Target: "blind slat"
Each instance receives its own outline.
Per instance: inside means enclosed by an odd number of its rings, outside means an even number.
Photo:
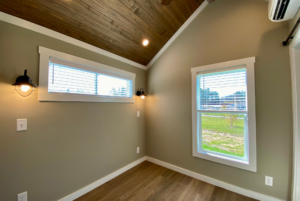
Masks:
[[[81,69],[68,66],[58,63],[49,62],[48,93],[72,93],[76,94],[99,95],[109,96],[128,97],[132,97],[132,81],[122,78],[115,77]],[[52,60],[53,61],[60,61],[58,60]]]
[[[198,110],[214,110],[218,111],[222,110],[235,111],[242,111],[246,110],[247,104],[246,68],[239,68],[235,69],[230,69],[218,71],[212,71],[214,72],[207,71],[197,74],[197,106]]]

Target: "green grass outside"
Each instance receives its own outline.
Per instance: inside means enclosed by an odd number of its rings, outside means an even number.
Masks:
[[[210,130],[215,132],[226,133],[243,136],[244,134],[244,120],[242,119],[237,119],[233,124],[234,127],[230,127],[230,123],[224,118],[202,116],[202,129],[206,130]],[[220,113],[214,115],[218,116],[222,116],[218,114]],[[209,114],[205,113],[203,114],[207,115]]]
[[[244,119],[239,119],[235,120],[233,124],[234,127],[231,127],[228,119],[220,117],[214,117],[202,116],[202,124],[203,134],[202,132],[203,139],[203,143],[202,147],[204,150],[208,150],[229,155],[243,157],[244,155]],[[202,113],[205,115],[226,116],[222,113]]]
[[[205,150],[213,151],[218,153],[222,153],[234,156],[243,157],[244,155],[245,154],[240,154],[232,152],[217,148],[218,147],[215,147],[207,145],[205,145],[205,144],[201,147]]]
[[[202,113],[206,115],[217,116],[225,116],[225,113]],[[240,118],[244,117],[242,116],[244,115],[239,115]],[[229,112],[230,112],[230,111],[229,110]]]

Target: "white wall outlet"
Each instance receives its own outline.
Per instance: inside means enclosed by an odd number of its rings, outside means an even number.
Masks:
[[[27,192],[22,192],[24,193],[18,194],[18,201],[27,201]]]
[[[137,153],[141,152],[140,151],[140,147],[137,147]]]
[[[137,117],[140,117],[140,111],[137,111]]]
[[[272,186],[273,186],[273,177],[267,176],[265,176],[265,185]]]
[[[27,119],[17,119],[17,131],[26,131],[27,129]]]

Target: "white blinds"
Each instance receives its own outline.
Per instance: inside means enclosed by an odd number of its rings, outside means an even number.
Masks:
[[[60,61],[57,59],[52,59],[49,63],[48,91],[48,93],[68,93],[75,94],[96,95],[107,96],[128,97],[132,97],[132,80],[128,80],[123,78],[113,76],[90,71],[65,65],[64,66],[64,62],[59,63],[53,61]]]
[[[219,110],[234,111],[246,111],[247,107],[247,96],[246,73],[246,68],[241,68],[237,69],[231,69],[209,72],[211,71],[202,72],[197,75],[197,110],[214,110],[221,111]]]

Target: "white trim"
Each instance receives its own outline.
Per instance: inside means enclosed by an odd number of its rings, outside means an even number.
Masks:
[[[147,70],[152,66],[152,65],[163,53],[173,42],[187,27],[198,15],[200,13],[204,10],[204,9],[209,3],[206,1],[204,1],[197,9],[186,21],[176,32],[169,40],[161,49],[152,59],[147,65],[146,71]]]
[[[299,28],[289,46],[290,57],[291,69],[292,101],[293,109],[293,174],[292,193],[292,197],[293,201],[297,201],[300,200],[300,131],[299,133],[300,123],[299,121],[300,117],[300,111],[299,109],[300,107],[298,99],[298,93],[296,92],[300,89],[297,89],[297,84],[299,87],[300,83],[299,78],[297,75],[297,71],[299,71],[299,67],[298,70],[296,66],[295,55],[295,49],[296,45],[300,45],[300,30]]]
[[[108,175],[81,189],[59,200],[60,201],[72,201],[91,191],[96,188],[107,182],[120,175],[128,170],[145,161],[146,160],[146,156],[143,157],[131,163]]]
[[[39,101],[70,101],[93,102],[115,102],[134,103],[135,87],[135,81],[136,75],[133,73],[102,64],[61,52],[39,46],[40,59],[39,84],[38,97]],[[50,57],[57,61],[61,60],[60,63],[64,63],[72,67],[86,70],[99,73],[130,80],[132,81],[132,87],[131,91],[132,97],[122,97],[94,95],[75,94],[65,93],[48,93],[48,83],[49,63]]]
[[[202,175],[180,167],[170,164],[148,156],[145,156],[141,158],[110,174],[94,182],[75,192],[57,201],[72,201],[76,199],[98,187],[118,176],[122,174],[130,169],[147,160],[148,161],[167,168],[191,177],[208,183],[225,189],[254,199],[265,201],[285,201],[283,200],[266,195],[253,191],[242,188],[216,179]]]
[[[197,67],[195,67],[191,68],[191,72],[194,73],[198,72],[199,71],[208,71],[213,69],[224,68],[224,66],[227,67],[231,67],[240,66],[246,64],[246,65],[248,64],[255,63],[255,57],[251,57],[247,58],[235,60],[224,62],[213,64]]]
[[[235,167],[255,172],[257,171],[256,156],[256,126],[255,103],[255,90],[254,69],[255,57],[248,58],[225,62],[209,65],[197,67],[191,69],[192,77],[192,131],[193,147],[192,145],[193,156]],[[198,126],[196,93],[197,94],[196,82],[198,72],[227,68],[231,67],[237,67],[239,66],[245,66],[247,70],[247,101],[248,131],[248,135],[244,138],[248,137],[249,146],[246,146],[249,149],[244,151],[248,154],[247,158],[250,160],[246,163],[240,162],[227,158],[223,157],[217,157],[207,152],[198,152],[198,134],[197,130]]]
[[[176,32],[146,66],[117,55],[112,53],[84,42],[78,40],[68,36],[52,30],[30,22],[14,16],[5,13],[0,11],[0,21],[2,21],[34,31],[38,33],[46,35],[54,38],[89,50],[108,57],[118,60],[136,67],[146,70],[151,67],[151,66],[162,54],[171,44],[185,29],[198,15],[209,3],[205,0],[190,17],[186,21]]]
[[[136,67],[146,70],[151,67],[151,66],[173,42],[187,27],[198,15],[209,3],[205,0],[190,17],[186,21],[176,32],[146,66],[117,55],[102,49],[81,41],[60,33],[44,27],[30,22],[14,16],[5,13],[0,11],[0,20],[32,31],[49,36],[54,38],[86,49],[108,57],[118,60]]]
[[[245,196],[255,199],[263,201],[285,201],[280,199],[266,195],[253,191],[236,186],[216,179],[197,173],[191,171],[171,164],[169,163],[164,162],[157,159],[153,158],[147,156],[146,160],[156,164],[162,166],[180,173],[191,177],[208,183],[225,189]]]
[[[146,70],[146,66],[142,65],[138,63],[125,58],[109,52],[100,48],[81,41],[68,36],[52,30],[41,26],[22,19],[5,13],[4,12],[0,12],[0,20],[20,27],[28,29],[35,32],[49,36],[54,38],[86,49],[97,53],[106,56],[120,61],[139,68]]]

